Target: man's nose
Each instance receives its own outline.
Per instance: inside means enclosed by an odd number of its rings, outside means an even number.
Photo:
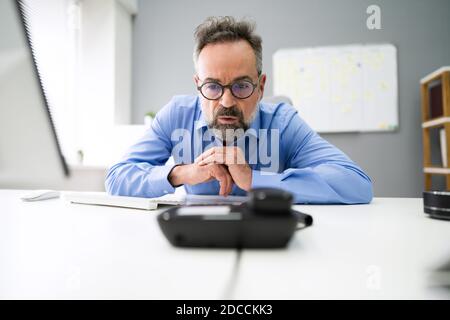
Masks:
[[[224,92],[220,100],[220,102],[222,106],[227,108],[232,107],[236,105],[236,98],[232,95],[231,90],[230,88],[224,88]]]

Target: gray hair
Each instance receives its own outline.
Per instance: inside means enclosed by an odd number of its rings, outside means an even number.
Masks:
[[[255,23],[247,20],[236,21],[234,17],[228,16],[222,17],[209,17],[201,24],[196,28],[194,33],[195,41],[194,55],[193,55],[195,67],[197,68],[197,63],[200,52],[207,45],[212,43],[235,42],[233,41],[243,40],[247,41],[254,51],[256,60],[256,68],[259,76],[262,72],[262,38],[258,35],[254,34],[255,27]]]

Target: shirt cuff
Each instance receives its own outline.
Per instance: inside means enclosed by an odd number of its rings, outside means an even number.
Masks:
[[[281,188],[281,186],[282,174],[278,173],[275,173],[266,171],[252,170],[252,189],[257,188],[264,187]]]
[[[168,179],[168,177],[170,173],[175,165],[174,163],[174,165],[170,165],[158,166],[153,167],[151,174],[151,183],[155,191],[156,190],[160,190],[163,194],[174,193],[175,189],[171,184]]]

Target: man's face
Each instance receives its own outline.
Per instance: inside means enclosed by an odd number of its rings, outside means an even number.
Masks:
[[[258,80],[258,75],[256,67],[256,60],[254,52],[250,45],[244,40],[239,41],[210,44],[204,47],[199,55],[197,65],[197,75],[193,76],[197,87],[208,82],[214,82],[224,85],[228,85],[238,80],[247,80],[257,85],[254,91],[248,98],[240,99],[236,97],[231,93],[230,88],[225,88],[222,96],[217,100],[209,100],[200,94],[203,113],[208,124],[211,128],[216,129],[224,134],[226,129],[247,129],[252,121],[259,101],[263,96],[266,74],[261,75]]]

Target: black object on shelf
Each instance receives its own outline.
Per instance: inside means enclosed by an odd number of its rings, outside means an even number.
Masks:
[[[428,214],[431,218],[447,220],[450,220],[450,192],[442,191],[424,191],[423,194],[424,212]]]

